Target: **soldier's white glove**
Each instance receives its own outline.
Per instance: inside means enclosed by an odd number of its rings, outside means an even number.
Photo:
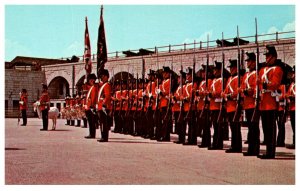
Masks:
[[[161,92],[161,90],[160,89],[156,89],[156,94],[160,94]]]
[[[106,114],[104,115],[107,115],[106,108],[107,107],[102,107],[102,111]]]
[[[24,105],[24,101],[19,101],[19,104]]]
[[[142,93],[143,98],[146,94],[145,92],[142,92]]]

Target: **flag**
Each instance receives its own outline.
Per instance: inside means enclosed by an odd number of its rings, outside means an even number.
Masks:
[[[99,73],[104,69],[105,64],[107,61],[107,50],[106,43],[105,32],[103,16],[103,5],[101,6],[100,23],[98,31],[98,35],[97,50],[97,74],[99,77]]]
[[[86,25],[85,29],[84,42],[84,58],[85,64],[86,76],[91,73],[92,68],[91,53],[90,38],[89,39],[88,23],[87,23],[88,21],[86,16],[85,21],[85,27]]]

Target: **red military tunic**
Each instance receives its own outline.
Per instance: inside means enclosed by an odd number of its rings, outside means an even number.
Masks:
[[[178,86],[178,87],[174,95],[174,96],[176,99],[176,100],[173,105],[172,110],[172,112],[180,111],[180,106],[181,96],[184,96],[185,86],[187,85],[183,85],[181,89],[181,86]]]
[[[229,97],[226,103],[226,109],[227,113],[232,112],[234,112],[236,110],[237,100],[236,102],[237,94],[238,80],[238,76],[231,76],[228,80],[224,91],[225,95],[230,95],[230,99]]]
[[[145,92],[148,98],[147,98],[145,106],[147,109],[149,106],[150,96],[152,96],[152,109],[153,111],[155,108],[155,104],[153,104],[154,101],[153,100],[155,100],[156,96],[155,91],[156,87],[156,83],[154,82],[149,82],[147,85],[146,90]],[[151,86],[153,87],[150,88],[150,86]],[[150,91],[151,88],[151,92]]]
[[[259,72],[259,76],[260,82],[259,87],[260,85],[260,90],[262,90],[261,96],[260,109],[261,110],[277,110],[277,107],[276,98],[274,95],[274,91],[278,89],[281,83],[283,73],[282,69],[278,66],[265,66],[267,67],[262,67]],[[267,90],[263,90],[263,84],[264,82],[267,83]]]
[[[135,111],[137,106],[138,106],[138,97],[140,96],[137,96],[137,89],[132,90],[134,91],[130,91],[132,92],[131,97],[131,102],[133,105],[131,107],[131,111]],[[140,89],[139,91],[141,91]]]
[[[20,109],[21,110],[27,110],[28,108],[28,100],[27,95],[22,94],[20,98],[20,103],[19,101]]]
[[[199,94],[199,98],[197,108],[200,110],[202,110],[204,106],[204,101],[205,97],[204,93],[206,90],[207,92],[212,83],[212,80],[210,79],[208,79],[208,85],[206,89],[206,81],[204,80],[200,82],[198,90]]]
[[[137,110],[140,111],[142,110],[142,104],[143,98],[142,100],[143,95],[142,97],[143,91],[142,89],[139,89],[137,98],[135,98],[136,102],[136,106],[138,107]],[[146,108],[144,104],[144,110],[145,112]],[[145,104],[145,102],[143,103]]]
[[[96,85],[94,85],[90,87],[87,93],[86,100],[86,105],[85,109],[88,110],[92,107],[93,109],[96,105],[97,101],[97,89],[98,89]]]
[[[209,87],[209,92],[211,93],[210,106],[210,110],[219,110],[220,108],[221,99],[222,85],[222,78],[215,78],[214,80],[213,78],[211,85]]]
[[[75,107],[76,102],[75,98],[71,98],[70,101],[70,107],[73,108]]]
[[[289,110],[291,111],[295,111],[295,101],[296,93],[295,84],[293,81],[289,87],[288,92],[287,90],[287,95],[288,97],[292,97],[294,98],[293,100],[289,99]]]
[[[190,107],[190,100],[192,97],[192,90],[196,91],[195,90],[197,89],[197,85],[195,82],[193,86],[191,81],[190,83],[187,83],[185,87],[184,96],[187,101],[187,102],[184,103],[184,111],[189,111]],[[195,108],[195,106],[193,103],[193,107],[192,110],[196,109]]]
[[[71,107],[70,106],[70,98],[67,98],[65,99],[66,107],[67,108]]]
[[[99,87],[97,102],[97,106],[98,110],[102,110],[104,104],[106,107],[106,109],[110,110],[112,108],[111,103],[111,87],[110,83],[106,82],[103,84],[102,84],[100,88]]]
[[[126,99],[127,100],[129,96],[128,95],[128,91],[127,90],[123,90],[121,96],[122,99],[125,99],[125,100],[123,100],[123,104],[121,110],[126,111],[127,111],[128,105]]]
[[[121,91],[116,91],[115,93],[115,97],[117,102],[115,110],[118,111],[119,111],[121,106],[120,107],[121,95]]]
[[[247,91],[247,95],[246,96],[243,92],[242,95],[242,96],[244,99],[243,104],[243,108],[244,110],[251,109],[255,108],[255,104],[256,80],[256,72],[255,70],[251,72],[247,72],[243,77],[241,84],[241,89],[244,90],[248,90],[252,89],[252,91]]]
[[[161,102],[160,106],[161,108],[163,107],[167,107],[168,105],[168,98],[170,95],[169,96],[170,90],[170,79],[165,79],[160,86],[160,90],[161,90],[163,96],[161,97],[160,104]]]
[[[43,91],[41,96],[39,100],[40,102],[40,109],[41,111],[47,109],[49,109],[50,102],[50,98],[47,91]]]

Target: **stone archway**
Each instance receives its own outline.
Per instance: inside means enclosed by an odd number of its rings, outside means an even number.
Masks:
[[[75,94],[76,92],[77,96],[79,92],[82,93],[82,88],[84,83],[85,77],[85,75],[82,75],[84,76],[80,77],[75,86],[76,88]]]
[[[51,98],[52,99],[64,99],[67,94],[70,94],[69,89],[69,84],[67,80],[64,77],[58,76],[54,78],[49,82],[48,89],[49,95]]]

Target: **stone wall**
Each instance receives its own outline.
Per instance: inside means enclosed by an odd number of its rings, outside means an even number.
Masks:
[[[5,117],[17,117],[19,109],[18,105],[19,99],[19,94],[23,88],[27,89],[28,95],[28,108],[27,113],[28,117],[33,117],[34,115],[33,108],[32,104],[40,97],[42,88],[41,83],[45,83],[46,81],[45,77],[45,73],[41,71],[28,71],[22,70],[6,69],[5,72]]]
[[[145,71],[147,74],[150,68],[155,70],[164,66],[170,66],[175,72],[179,72],[181,65],[185,68],[193,65],[193,59],[196,58],[196,70],[200,70],[201,64],[206,64],[206,58],[207,52],[205,47],[201,49],[196,47],[195,51],[191,49],[161,52],[159,49],[157,54],[155,54],[144,56],[109,58],[104,68],[109,69],[110,77],[114,74],[121,72],[128,72],[136,76],[137,72],[141,77],[142,71],[142,59],[145,58]],[[47,84],[49,85],[53,79],[59,76],[64,77],[69,84],[71,93],[72,86],[77,84],[78,80],[85,75],[84,62],[77,62],[79,63],[74,63],[50,65],[43,67],[45,71]],[[264,53],[266,44],[273,44],[276,48],[278,52],[278,58],[290,65],[295,65],[295,39],[282,39],[277,41],[263,41],[259,42],[260,52],[260,62],[264,62],[265,56],[262,54]],[[208,51],[210,64],[213,64],[215,60],[222,61],[222,47],[212,47],[208,49]],[[223,51],[225,55],[225,65],[227,65],[229,59],[237,59],[237,46],[233,46],[231,47],[225,47]],[[251,43],[239,47],[246,52],[256,52],[256,43]],[[97,65],[95,57],[92,64],[92,73],[96,73],[96,69]],[[72,67],[75,66],[74,73]],[[74,77],[74,85],[72,80]]]

